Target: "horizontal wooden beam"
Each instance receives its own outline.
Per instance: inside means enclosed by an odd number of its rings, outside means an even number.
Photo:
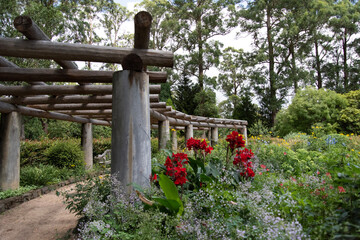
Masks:
[[[40,80],[43,82],[67,82],[90,83],[112,83],[113,71],[89,71],[85,70],[63,69],[32,69],[22,68],[4,67],[0,68],[0,81],[17,81],[36,82]],[[165,83],[167,79],[167,72],[147,72],[149,76],[149,83]],[[1,66],[1,57],[0,59],[0,66]]]
[[[5,38],[0,38],[0,55],[4,56],[8,56],[26,58],[52,59],[61,60],[84,61],[115,63],[122,63],[123,59],[129,54],[134,53],[140,57],[144,65],[164,67],[173,67],[173,53],[171,52],[155,50],[109,47],[82,44],[62,43],[39,40],[24,40]]]
[[[64,114],[53,112],[48,112],[43,110],[35,109],[27,107],[10,104],[8,103],[0,102],[0,113],[18,112],[22,114],[23,115],[42,118],[54,119],[68,121],[82,123],[92,123],[98,125],[111,126],[111,122],[92,119],[83,118],[71,116]]]
[[[28,105],[28,107],[45,110],[49,111],[50,110],[97,110],[108,109],[112,109],[112,103],[74,103],[72,104],[44,104]],[[160,103],[150,103],[150,107],[153,108],[163,107],[166,108],[166,103],[162,102]]]
[[[112,85],[55,85],[39,86],[0,86],[0,95],[28,96],[31,95],[56,95],[77,94],[102,94],[100,95],[112,94]],[[160,93],[161,85],[150,85],[149,90],[150,94],[156,94]]]
[[[104,95],[84,96],[86,95],[74,96],[70,95],[68,96],[64,95],[66,96],[46,96],[24,97],[13,97],[9,98],[9,97],[5,98],[5,97],[0,98],[0,102],[1,101],[9,103],[22,105],[41,104],[48,104],[81,103],[111,103],[112,101],[112,95]],[[159,95],[157,94],[151,94],[150,97],[150,103],[155,103],[159,101]]]
[[[38,26],[29,16],[19,16],[15,18],[14,23],[15,28],[30,40],[41,40],[50,41],[50,39]],[[67,69],[77,69],[77,65],[73,62],[69,61],[57,60],[55,60],[62,68]]]

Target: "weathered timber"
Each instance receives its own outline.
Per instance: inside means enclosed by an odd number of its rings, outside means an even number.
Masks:
[[[103,95],[112,93],[112,85],[76,85],[78,86],[70,85],[49,85],[45,86],[0,86],[0,95],[13,95],[18,96],[37,95],[41,94],[52,95],[79,94],[101,94]],[[150,85],[149,87],[150,93],[155,94],[160,93],[161,85]]]
[[[142,11],[135,15],[134,21],[135,25],[134,38],[134,48],[141,49],[148,49],[149,45],[150,37],[150,29],[152,21],[152,17],[148,12]]]
[[[178,145],[177,137],[177,133],[175,129],[173,130],[172,128],[171,132],[172,144],[172,149],[173,151],[177,151]]]
[[[14,23],[15,28],[30,40],[41,40],[50,41],[50,39],[38,26],[29,16],[19,16],[15,18]],[[59,65],[65,69],[77,69],[77,65],[74,63],[70,61],[55,60]]]
[[[194,125],[190,124],[186,126],[185,127],[185,139],[186,141],[191,138],[193,137],[193,126]]]
[[[111,117],[112,111],[111,109],[103,109],[101,110],[60,110],[56,111],[56,112],[69,115],[110,115]]]
[[[212,127],[211,130],[211,146],[213,146],[217,144],[218,142],[218,127]]]
[[[6,62],[1,60],[1,59],[6,60],[6,59],[0,57],[0,76],[0,81],[6,81],[11,82],[15,81],[38,82],[41,78],[42,82],[67,82],[90,83],[112,83],[112,79],[113,71],[92,71],[84,70],[62,69],[33,69],[19,68],[14,64],[18,68],[10,67]],[[167,78],[167,72],[147,72],[149,76],[150,83],[165,83]]]
[[[53,59],[62,60],[85,61],[115,63],[122,63],[125,56],[135,52],[142,60],[144,65],[164,67],[173,67],[173,53],[166,51],[124,48],[97,46],[82,44],[62,43],[39,40],[24,40],[4,38],[0,38],[0,55],[5,56],[9,56],[27,58]]]
[[[123,71],[124,70],[131,70],[139,72],[143,71],[142,70],[144,65],[143,64],[142,60],[137,54],[133,53],[130,54],[124,57],[122,64]]]
[[[82,149],[84,153],[85,168],[88,169],[92,169],[93,165],[93,143],[92,124],[90,123],[85,123],[83,124],[82,125],[82,130],[81,143]]]
[[[167,120],[163,120],[165,121],[159,121],[158,124],[158,148],[159,150],[163,149],[166,149],[167,143],[170,139],[169,126],[169,121]]]
[[[130,192],[132,187],[127,184],[134,183],[146,188],[150,185],[149,178],[151,171],[151,144],[150,133],[149,96],[148,77],[146,73],[125,70],[114,73],[113,88],[113,101],[117,104],[113,104],[112,125],[112,151],[111,172]]]
[[[112,103],[75,103],[71,104],[45,104],[27,105],[28,107],[40,109],[45,110],[93,110],[108,109],[112,109]],[[163,106],[165,107],[167,103],[150,103],[150,108],[155,108]]]
[[[5,58],[0,56],[0,71],[2,71],[4,69],[11,69],[11,71],[17,72],[20,68],[15,64],[13,62],[9,61]],[[28,82],[32,85],[47,85],[43,82],[41,82],[37,80],[36,81],[30,82]],[[4,78],[0,76],[0,81],[7,81],[7,79],[5,76]],[[24,81],[23,78],[22,80],[18,80],[20,81]]]
[[[74,122],[85,123],[92,123],[98,125],[110,126],[112,124],[109,122],[99,120],[83,118],[71,116],[64,114],[53,112],[48,112],[43,110],[35,109],[27,107],[17,105],[13,105],[8,103],[0,102],[0,113],[4,113],[17,112],[21,113],[23,115],[36,117],[53,119],[62,120]]]
[[[10,189],[14,190],[19,187],[20,179],[20,143],[21,121],[21,115],[16,112],[10,112],[5,114],[1,114],[0,129],[0,190],[5,191]]]
[[[24,97],[10,97],[12,98],[4,97],[0,98],[0,102],[1,101],[9,103],[22,105],[41,104],[54,104],[77,103],[111,103],[112,101],[112,95],[106,95],[84,96],[74,96],[71,95],[67,96],[46,96]],[[150,94],[150,103],[155,103],[159,101],[159,95],[155,94]]]

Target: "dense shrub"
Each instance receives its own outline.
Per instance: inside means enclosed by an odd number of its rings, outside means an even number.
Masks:
[[[23,141],[21,142],[20,153],[20,163],[21,167],[23,166],[35,164],[39,164],[41,163],[46,164],[47,160],[47,158],[45,154],[46,150],[53,144],[53,141],[45,138],[41,141]]]
[[[281,137],[292,132],[304,132],[310,134],[311,132],[311,127],[317,123],[321,123],[330,128],[338,127],[337,124],[341,116],[340,112],[347,106],[347,100],[341,95],[333,91],[321,89],[317,90],[311,87],[308,87],[297,92],[292,102],[287,109],[284,109],[279,112],[276,118],[276,129]]]
[[[51,184],[57,183],[67,178],[70,172],[66,169],[58,169],[57,167],[50,165],[44,165],[40,164],[39,166],[28,166],[21,168],[20,181],[21,185],[24,186],[43,186]]]
[[[360,116],[360,90],[356,90],[358,91],[352,91],[348,93],[344,94],[345,98],[348,100],[348,104],[349,104],[346,108],[341,111],[340,115],[340,122],[341,126],[344,131],[344,132],[360,134],[360,120],[359,122]]]
[[[24,128],[25,136],[26,139],[36,140],[41,138],[41,137],[45,136],[45,131],[44,133],[43,126],[40,118],[30,117],[24,116],[23,119]]]
[[[73,122],[54,120],[49,120],[48,127],[48,137],[51,138],[81,138],[81,124]]]
[[[65,142],[61,141],[59,141],[55,142],[46,152],[47,162],[57,167],[62,168],[66,167],[68,168],[72,168],[84,166],[83,155],[83,153],[80,147],[78,142],[73,140],[69,140]]]

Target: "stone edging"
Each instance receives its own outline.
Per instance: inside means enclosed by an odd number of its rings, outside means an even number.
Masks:
[[[85,180],[86,178],[87,177],[83,177],[79,180],[80,179],[71,178],[63,182],[56,184],[45,186],[39,189],[30,190],[30,191],[18,196],[11,197],[4,199],[0,200],[0,214],[23,203],[31,200],[41,196],[50,192],[57,189],[70,184]],[[102,171],[99,173],[90,174],[90,177],[93,177],[97,175],[101,175],[105,173]]]

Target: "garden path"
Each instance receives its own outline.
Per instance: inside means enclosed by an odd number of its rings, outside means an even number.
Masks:
[[[69,239],[69,233],[76,227],[79,217],[65,209],[65,205],[63,202],[63,198],[56,196],[56,190],[24,203],[14,208],[7,211],[0,215],[0,240],[42,240],[65,239]],[[63,191],[75,186],[72,184],[58,189],[58,191]]]

